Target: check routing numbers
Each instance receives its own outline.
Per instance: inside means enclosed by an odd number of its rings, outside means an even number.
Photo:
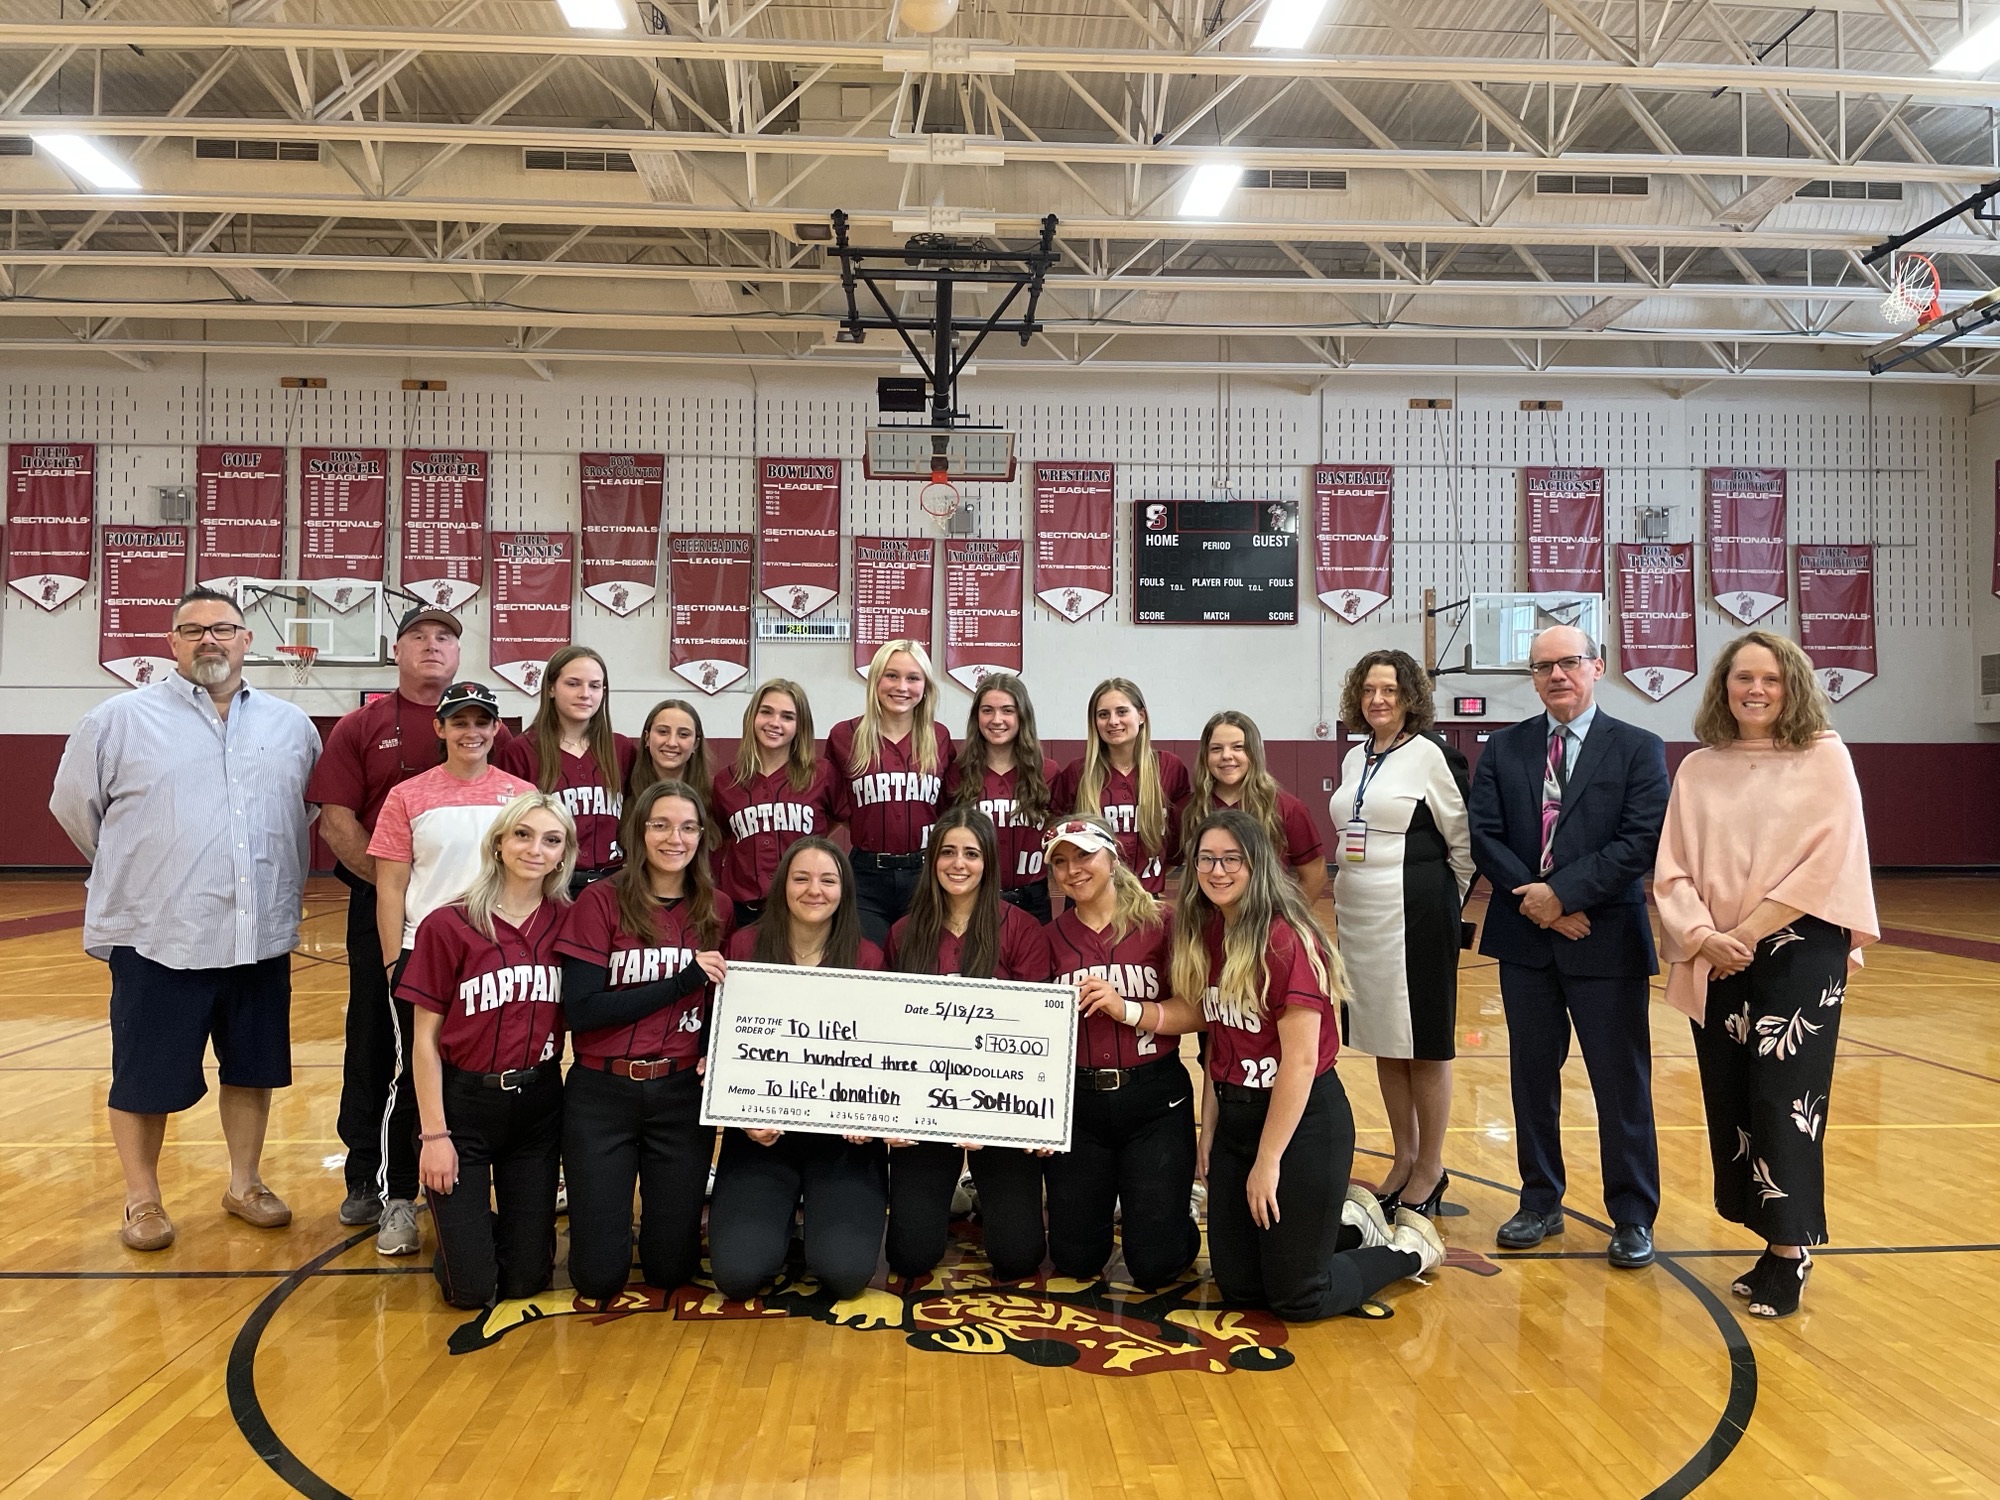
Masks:
[[[703,1123],[951,1142],[1068,1149],[1075,1062],[1076,990],[1069,986],[732,962],[713,1009],[701,1117]]]
[[[1133,505],[1135,532],[1135,621],[1142,624],[1289,624],[1297,622],[1299,505],[1292,501],[1140,502]]]

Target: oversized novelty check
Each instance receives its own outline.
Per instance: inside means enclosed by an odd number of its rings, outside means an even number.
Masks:
[[[1023,1147],[1069,1148],[1078,1000],[1073,986],[731,962],[713,1007],[701,1116],[702,1123]]]

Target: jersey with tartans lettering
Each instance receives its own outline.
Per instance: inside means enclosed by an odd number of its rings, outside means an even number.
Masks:
[[[1122,998],[1135,1001],[1164,1001],[1170,997],[1171,921],[1163,919],[1156,928],[1136,928],[1114,945],[1109,928],[1096,932],[1084,924],[1071,906],[1044,929],[1052,952],[1053,983],[1078,986],[1088,977],[1104,978]],[[1178,1054],[1178,1039],[1138,1030],[1109,1015],[1079,1015],[1076,1066],[1080,1068],[1133,1068]]]
[[[994,821],[1004,890],[1044,884],[1042,826],[1017,816],[1015,794],[1019,771],[1017,767],[1006,772],[984,771],[979,798],[969,801]],[[944,789],[944,806],[956,805],[961,799],[963,772],[955,759],[946,773]]]
[[[755,938],[762,923],[753,923],[734,932],[729,939],[725,957],[731,962],[754,962]],[[879,971],[885,968],[884,954],[878,946],[864,938],[860,943],[855,961],[850,967],[855,970],[868,971]]]
[[[519,930],[496,913],[492,939],[472,927],[461,902],[440,907],[424,919],[396,990],[396,997],[444,1017],[438,1045],[443,1063],[468,1072],[495,1073],[531,1068],[560,1055],[565,1029],[561,1000],[561,965],[555,946],[562,927],[562,908],[546,899]]]
[[[435,710],[391,690],[341,717],[327,735],[324,751],[314,768],[304,796],[309,803],[342,807],[354,812],[364,830],[373,833],[383,801],[392,787],[439,765],[445,758],[444,746],[434,727]],[[493,748],[495,753],[511,737],[505,723],[498,723]]]
[[[1166,872],[1180,863],[1179,824],[1193,787],[1186,765],[1172,752],[1156,749],[1163,798],[1166,805],[1162,848],[1150,854],[1142,849],[1138,832],[1140,790],[1138,765],[1128,774],[1109,766],[1100,795],[1099,812],[1117,834],[1123,858],[1149,892],[1158,895],[1166,890]],[[1077,810],[1084,762],[1080,760],[1062,770],[1052,788],[1053,814],[1059,817]]]
[[[393,786],[381,807],[367,852],[376,859],[409,864],[401,948],[410,949],[421,921],[439,907],[462,897],[479,873],[485,840],[502,807],[533,789],[527,782],[489,765],[471,781],[459,778],[445,765]]]
[[[575,823],[578,837],[578,871],[604,870],[621,864],[624,858],[618,842],[623,787],[628,784],[636,751],[635,741],[618,734],[615,739],[619,776],[614,786],[606,787],[594,754],[573,755],[559,751],[562,763],[553,791]],[[523,732],[493,754],[493,763],[539,787],[539,758],[533,734]]]
[[[1315,1077],[1333,1067],[1340,1046],[1333,1004],[1313,969],[1307,947],[1291,924],[1274,917],[1267,942],[1268,980],[1261,1013],[1250,1017],[1247,1026],[1225,1020],[1219,1010],[1217,984],[1223,968],[1222,922],[1219,916],[1212,919],[1205,934],[1209,960],[1209,985],[1202,999],[1203,1014],[1209,1025],[1208,1065],[1215,1081],[1268,1089],[1275,1084],[1281,1051],[1276,1018],[1286,1006],[1299,1006],[1318,1012],[1321,1019]]]
[[[685,970],[704,946],[692,924],[689,904],[684,898],[656,904],[656,932],[638,938],[622,926],[614,881],[602,879],[586,888],[571,907],[556,945],[557,953],[607,968],[609,990],[627,989],[668,980]],[[705,986],[637,1021],[574,1033],[573,1050],[578,1061],[599,1063],[618,1058],[696,1057],[713,987]],[[727,940],[729,921],[724,908],[716,950]]]
[[[1305,803],[1282,788],[1278,788],[1276,800],[1276,811],[1282,835],[1280,851],[1287,866],[1294,869],[1315,859],[1324,859],[1324,844]],[[1216,809],[1240,804],[1225,803],[1218,798],[1213,802]]]
[[[860,775],[849,770],[859,717],[835,724],[826,740],[825,758],[834,771],[834,808],[836,817],[847,824],[854,849],[881,854],[922,853],[942,800],[943,776],[953,756],[952,740],[943,725],[932,725],[937,754],[936,770],[926,773],[918,768],[914,730],[901,741],[879,738],[875,757]]]
[[[715,777],[708,813],[721,832],[720,864],[716,882],[719,894],[734,903],[764,900],[783,854],[798,838],[809,835],[827,836],[833,828],[834,771],[826,760],[818,759],[805,790],[794,789],[786,767],[755,777],[746,785],[739,782],[732,768]]]
[[[997,961],[994,974],[974,977],[1037,983],[1049,982],[1054,966],[1048,939],[1040,923],[1022,909],[1001,902]],[[942,975],[963,974],[963,937],[946,929],[940,932],[937,956],[931,972]],[[896,969],[899,950],[906,938],[911,918],[906,916],[895,923],[889,934],[886,959],[888,968]]]

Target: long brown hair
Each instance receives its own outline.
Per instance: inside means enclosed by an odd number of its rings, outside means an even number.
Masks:
[[[641,940],[659,938],[659,903],[651,888],[645,842],[646,825],[659,801],[671,798],[687,800],[693,807],[703,834],[683,876],[683,894],[699,949],[715,949],[722,933],[708,856],[711,823],[704,798],[690,784],[677,779],[660,780],[626,798],[620,833],[620,845],[626,852],[625,862],[611,878],[616,895],[620,927]]]
[[[865,703],[855,731],[847,774],[854,777],[864,774],[878,753],[882,732],[877,688],[889,661],[896,654],[908,654],[925,677],[925,691],[912,711],[911,752],[919,771],[927,776],[941,773],[933,728],[939,696],[937,675],[926,646],[912,638],[886,641],[874,654],[867,673]]]
[[[990,748],[979,730],[979,705],[990,691],[1002,691],[1010,695],[1017,713],[1018,732],[1013,744],[1015,771],[1014,819],[1021,824],[1040,828],[1050,816],[1050,790],[1031,700],[1023,680],[1013,673],[992,673],[981,680],[973,698],[965,738],[956,758],[960,779],[956,801],[962,805],[974,805],[981,799]]]
[[[1092,693],[1087,708],[1087,730],[1084,759],[1077,794],[1077,813],[1101,815],[1103,789],[1111,770],[1110,757],[1096,729],[1095,712],[1102,697],[1114,691],[1126,697],[1142,715],[1136,741],[1135,764],[1139,787],[1137,832],[1141,847],[1149,855],[1159,855],[1164,847],[1169,810],[1163,788],[1158,759],[1151,746],[1150,712],[1136,683],[1120,676],[1103,680]]]
[[[1783,748],[1804,749],[1831,726],[1828,702],[1803,649],[1789,639],[1761,630],[1752,630],[1727,644],[1712,666],[1691,728],[1702,745],[1714,747],[1735,741],[1742,736],[1729,705],[1728,681],[1736,657],[1745,646],[1760,645],[1773,654],[1782,675],[1785,700],[1771,731],[1774,743]]]
[[[733,775],[737,786],[748,788],[760,773],[760,763],[754,731],[755,718],[766,697],[775,692],[791,697],[795,710],[797,729],[788,751],[786,766],[788,782],[794,792],[803,792],[811,785],[816,761],[813,721],[809,702],[803,686],[789,679],[771,678],[759,685],[745,709]]]
[[[1369,671],[1377,665],[1389,665],[1396,673],[1399,704],[1403,711],[1406,731],[1414,735],[1432,729],[1435,716],[1431,676],[1408,652],[1394,649],[1381,649],[1366,653],[1349,671],[1344,681],[1338,715],[1351,733],[1367,732],[1367,721],[1362,709],[1362,689]]]
[[[1214,714],[1203,728],[1195,766],[1192,770],[1192,791],[1182,819],[1182,844],[1184,854],[1193,850],[1194,831],[1212,811],[1218,810],[1215,800],[1217,786],[1208,762],[1210,740],[1217,728],[1227,725],[1237,728],[1244,735],[1244,751],[1249,763],[1238,805],[1256,819],[1265,829],[1275,847],[1283,851],[1286,842],[1279,812],[1279,785],[1267,770],[1262,735],[1254,720],[1237,710],[1224,710]]]
[[[1000,904],[1000,868],[995,827],[990,817],[976,808],[958,805],[943,812],[930,830],[922,876],[912,899],[906,923],[897,946],[897,969],[904,973],[935,974],[949,905],[936,873],[940,849],[945,835],[965,829],[977,839],[983,864],[972,913],[961,942],[959,973],[967,977],[992,978],[999,960]]]
[[[683,781],[697,793],[704,808],[711,797],[713,773],[702,718],[694,705],[681,698],[668,698],[655,705],[645,718],[627,787],[628,795],[637,795],[655,782],[664,779]],[[648,744],[650,734],[659,716],[667,710],[677,710],[686,714],[694,725],[695,743],[687,763],[678,777],[664,778],[653,764]]]
[[[604,695],[596,712],[586,726],[585,737],[591,757],[596,762],[605,791],[616,794],[621,788],[616,739],[612,729],[609,673],[601,654],[586,646],[569,645],[550,657],[543,674],[538,712],[528,731],[536,752],[538,790],[554,792],[562,776],[561,717],[554,703],[553,690],[566,668],[579,659],[589,659],[598,665],[604,678]]]
[[[829,854],[835,861],[841,880],[841,898],[830,921],[827,942],[821,956],[822,967],[855,968],[863,938],[853,871],[846,854],[828,839],[809,834],[793,842],[780,857],[756,930],[752,962],[791,965],[797,963],[791,947],[791,914],[785,893],[791,867],[802,853],[815,850]]]

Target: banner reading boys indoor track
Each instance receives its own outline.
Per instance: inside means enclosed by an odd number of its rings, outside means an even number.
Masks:
[[[1691,679],[1697,671],[1692,544],[1616,545],[1620,634],[1619,667],[1622,675],[1638,690],[1657,702]]]
[[[1815,674],[1831,700],[1840,701],[1877,675],[1873,545],[1800,545],[1796,550],[1799,601],[1800,643],[1813,664]]]
[[[706,694],[720,694],[746,675],[750,658],[753,538],[748,533],[678,533],[670,541],[670,666],[675,673]]]
[[[1110,600],[1114,585],[1114,465],[1099,462],[1039,461],[1034,464],[1033,497],[1037,599],[1073,623]]]
[[[568,532],[493,532],[489,660],[494,672],[522,692],[531,695],[539,693],[547,660],[571,641],[574,576],[572,537]]]
[[[131,686],[144,686],[175,669],[168,638],[174,611],[186,585],[188,536],[185,528],[107,526],[101,529],[100,665]]]
[[[854,668],[865,677],[875,652],[889,640],[911,639],[929,646],[932,640],[935,542],[896,538],[856,537],[853,543],[854,605],[852,637]]]
[[[1717,606],[1747,626],[1782,605],[1786,598],[1787,470],[1771,468],[1713,467],[1703,470],[1704,508],[1712,595]]]
[[[284,575],[286,449],[278,445],[198,445],[197,450],[197,484],[195,542],[195,578],[200,585],[227,591],[237,582],[247,580],[268,583]]]
[[[26,443],[8,445],[6,512],[6,581],[13,589],[45,610],[56,610],[82,590],[89,582],[94,518],[94,445],[86,443]]]
[[[758,585],[763,596],[798,619],[822,609],[838,596],[840,583],[841,461],[837,459],[758,458]]]
[[[400,585],[429,604],[453,611],[478,593],[483,584],[489,469],[488,454],[478,450],[422,448],[402,451]]]
[[[589,597],[618,616],[628,615],[653,600],[657,591],[665,464],[662,453],[579,453],[583,589]]]
[[[388,451],[384,448],[343,448],[311,447],[300,449],[301,495],[301,533],[300,574],[314,594],[337,611],[344,612],[359,603],[364,592],[353,585],[384,581]]]
[[[1383,605],[1392,594],[1393,540],[1393,467],[1377,465],[1360,466],[1316,465],[1313,470],[1313,518],[1315,541],[1315,591],[1324,607],[1351,624]]]
[[[1023,604],[1023,546],[1019,540],[949,538],[945,540],[945,604],[947,615],[946,672],[962,686],[976,693],[980,681],[993,672],[1019,673],[1022,666]]]
[[[1580,592],[1602,594],[1605,590],[1604,524],[1605,479],[1602,467],[1524,467],[1522,477],[1528,590],[1532,592]]]

